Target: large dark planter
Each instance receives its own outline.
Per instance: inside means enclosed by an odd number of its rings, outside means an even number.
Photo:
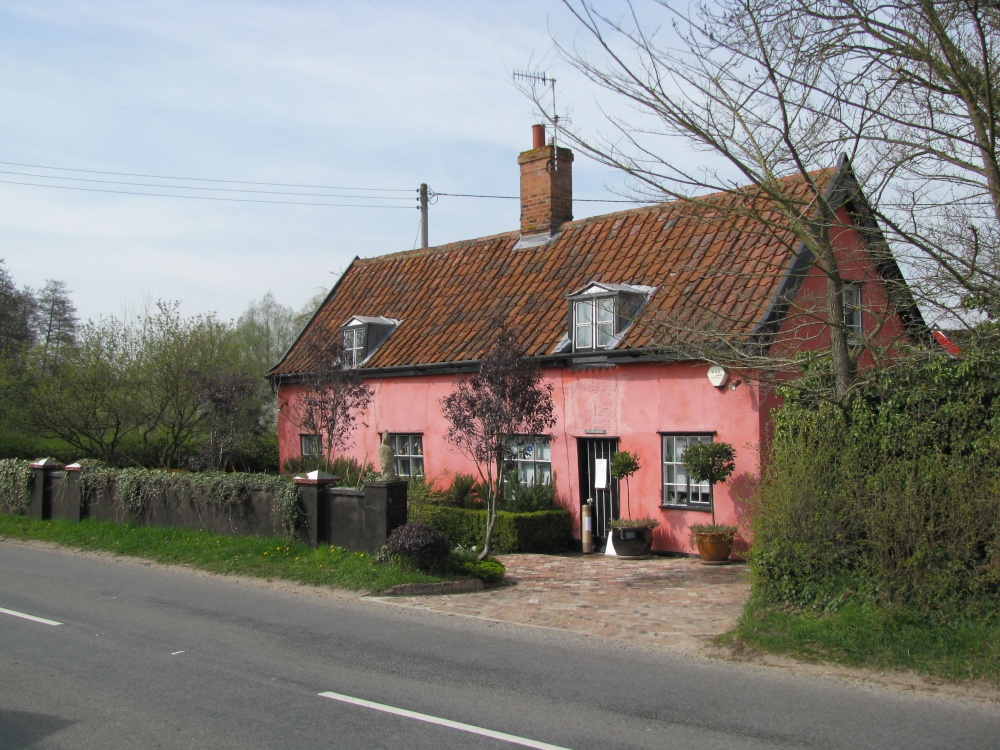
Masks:
[[[653,537],[652,529],[644,527],[611,528],[614,550],[617,556],[625,558],[642,558],[650,556]]]
[[[712,533],[698,532],[694,534],[696,544],[703,564],[728,564],[733,545],[735,533],[726,532],[716,532]]]

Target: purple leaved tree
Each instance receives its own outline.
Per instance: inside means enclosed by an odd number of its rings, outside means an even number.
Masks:
[[[538,363],[526,354],[517,331],[509,326],[505,317],[494,315],[490,322],[491,329],[496,331],[494,342],[480,362],[478,372],[456,381],[453,392],[441,400],[443,413],[450,424],[446,439],[474,461],[480,476],[488,488],[486,501],[487,523],[484,545],[479,560],[489,555],[493,531],[496,523],[498,502],[503,495],[504,467],[510,448],[518,436],[543,436],[556,424],[551,384],[544,384]]]
[[[331,458],[333,454],[346,448],[351,444],[351,435],[358,424],[365,426],[360,416],[368,407],[373,397],[373,390],[364,380],[359,372],[349,366],[342,340],[338,335],[310,341],[305,346],[310,362],[310,372],[303,377],[303,392],[289,418],[303,429],[317,436],[319,444],[319,459]]]

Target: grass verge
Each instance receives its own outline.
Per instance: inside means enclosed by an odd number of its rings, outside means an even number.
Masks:
[[[831,662],[850,666],[876,669],[906,670],[951,681],[984,680],[1000,685],[1000,622],[995,618],[984,620],[966,620],[944,624],[932,622],[912,612],[892,612],[869,605],[851,603],[832,613],[792,612],[750,600],[736,628],[725,637],[729,644],[816,662]]]
[[[348,551],[342,548],[323,546],[316,549],[302,543],[290,543],[277,538],[218,536],[208,532],[173,528],[161,528],[87,520],[77,523],[66,521],[48,521],[0,514],[0,537],[46,541],[84,550],[100,550],[172,564],[181,564],[214,573],[287,580],[317,586],[330,586],[378,593],[398,584],[432,582],[451,579],[376,562],[370,555]]]

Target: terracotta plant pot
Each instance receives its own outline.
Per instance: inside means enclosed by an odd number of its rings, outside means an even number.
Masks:
[[[702,531],[694,534],[696,544],[703,564],[728,564],[734,541],[735,533],[721,532],[707,533]]]
[[[617,556],[625,558],[641,558],[650,556],[653,537],[652,529],[645,527],[623,527],[612,529],[614,551]]]

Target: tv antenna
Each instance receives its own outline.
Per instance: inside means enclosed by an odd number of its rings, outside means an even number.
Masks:
[[[551,91],[552,103],[552,114],[550,118],[553,125],[553,136],[552,140],[553,150],[553,170],[557,169],[558,141],[559,123],[560,119],[557,113],[556,106],[555,87],[556,79],[550,77],[544,72],[520,71],[514,69],[513,74],[514,80],[528,81],[533,87],[536,84],[548,85]]]

